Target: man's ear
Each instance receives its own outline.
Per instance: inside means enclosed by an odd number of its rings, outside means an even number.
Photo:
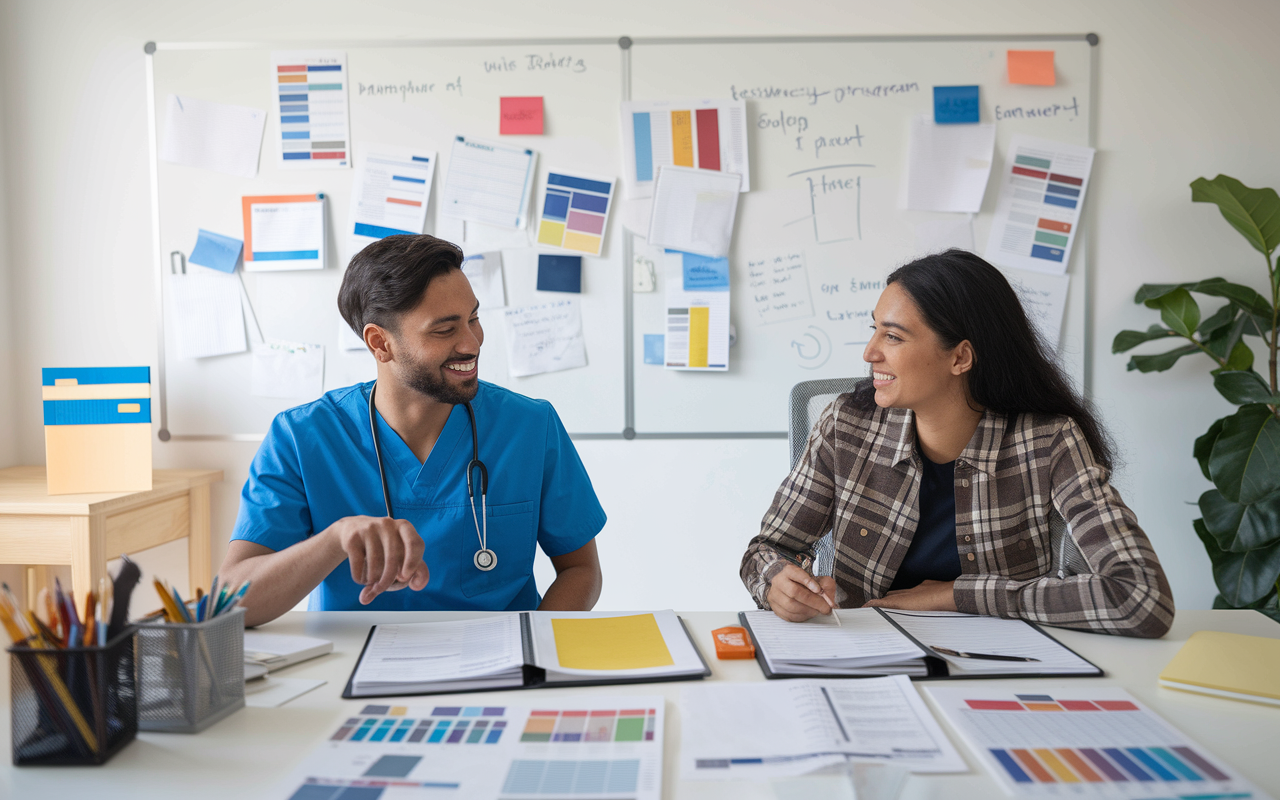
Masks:
[[[379,363],[387,363],[394,360],[393,345],[394,347],[393,337],[387,330],[373,323],[367,323],[364,328],[363,337],[367,346]]]
[[[969,340],[964,340],[953,349],[951,373],[958,376],[966,373],[972,369],[976,360],[976,354]]]

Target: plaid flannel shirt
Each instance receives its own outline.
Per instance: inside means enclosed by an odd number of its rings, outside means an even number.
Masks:
[[[1170,587],[1152,547],[1133,514],[1109,482],[1109,470],[1096,462],[1079,426],[1068,417],[1030,414],[1011,416],[987,411],[955,465],[956,535],[962,573],[953,586],[959,611],[1153,639],[1166,633],[1173,622],[1174,608]],[[912,411],[890,409],[861,410],[846,393],[826,408],[812,431],[804,455],[781,486],[743,558],[740,575],[759,606],[766,609],[769,583],[786,563],[783,556],[806,552],[825,532],[834,531],[837,603],[852,608],[886,594],[918,527],[921,472]],[[1062,578],[1051,575],[1049,516],[1055,510],[1064,520],[1091,571]]]

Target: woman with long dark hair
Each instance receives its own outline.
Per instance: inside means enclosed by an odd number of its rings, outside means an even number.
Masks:
[[[954,249],[911,262],[892,273],[874,311],[873,335],[864,352],[872,378],[834,401],[815,424],[805,454],[781,486],[742,562],[741,577],[759,605],[795,622],[831,611],[832,606],[962,611],[1140,637],[1161,637],[1171,626],[1175,610],[1169,585],[1150,543],[1110,482],[1112,446],[1088,403],[1072,388],[1034,331],[1016,295],[1001,272],[974,254]],[[835,549],[833,576],[814,577],[804,568],[815,541],[831,531]],[[1058,568],[1050,543],[1054,530],[1074,555],[1072,573]]]

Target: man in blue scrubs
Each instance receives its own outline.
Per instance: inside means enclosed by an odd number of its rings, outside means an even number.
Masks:
[[[276,417],[251,466],[234,532],[219,576],[225,584],[253,581],[245,599],[247,625],[262,624],[293,608],[309,592],[311,609],[448,610],[591,609],[599,596],[601,575],[594,539],[607,520],[584,468],[552,405],[478,380],[478,359],[483,338],[476,298],[461,268],[462,252],[454,245],[427,235],[395,235],[371,244],[351,260],[338,297],[341,315],[364,340],[377,362],[377,382],[331,391],[315,402],[282,412]],[[532,571],[536,545],[550,557],[558,577],[539,598]],[[479,469],[473,469],[474,499],[468,494],[468,463],[478,457],[488,470],[488,493],[482,504]],[[467,402],[475,414],[478,454],[474,453]]]

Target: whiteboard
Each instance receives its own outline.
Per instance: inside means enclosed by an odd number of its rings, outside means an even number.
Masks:
[[[663,272],[659,268],[657,292],[633,294],[634,428],[637,436],[785,436],[789,390],[804,380],[867,374],[861,355],[869,335],[870,313],[890,271],[917,256],[916,226],[955,215],[902,210],[908,124],[915,115],[931,114],[933,85],[981,85],[982,122],[997,122],[996,156],[981,211],[973,223],[977,252],[983,253],[998,195],[1003,151],[1010,137],[1019,133],[1081,145],[1090,145],[1092,48],[1084,37],[877,39],[636,40],[631,49],[631,99],[746,98],[752,191],[741,195],[731,251],[731,317],[736,333],[728,372],[691,373],[643,364],[643,335],[664,332]],[[746,275],[747,260],[794,252],[804,253],[814,314],[810,319],[758,324]],[[1082,385],[1087,284],[1082,245],[1071,256],[1071,280],[1060,349],[1065,369]],[[1007,49],[1056,50],[1055,87],[1008,85],[1005,74]],[[847,231],[814,224],[815,203],[820,213],[848,215]],[[634,259],[653,262],[663,256],[636,239]],[[1060,107],[1048,116],[1030,111]]]
[[[353,170],[287,171],[275,167],[271,118],[256,179],[241,179],[162,162],[155,157],[160,124],[155,114],[170,93],[270,109],[269,54],[272,49],[343,49],[353,84],[420,87],[405,92],[350,92],[350,120],[354,155],[367,143],[429,147],[439,158],[426,228],[433,233],[451,144],[458,134],[498,140],[498,103],[501,96],[544,96],[546,135],[506,138],[539,152],[534,208],[549,168],[601,175],[623,175],[619,105],[622,100],[745,98],[752,191],[741,195],[731,253],[731,318],[737,335],[726,373],[681,372],[643,363],[644,334],[663,333],[665,279],[659,266],[656,292],[633,293],[632,272],[665,256],[625,230],[615,209],[600,258],[585,257],[581,302],[588,363],[584,368],[522,378],[508,377],[500,310],[481,312],[486,334],[480,377],[554,404],[570,432],[577,438],[784,438],[788,393],[801,380],[866,374],[861,355],[875,301],[890,270],[918,256],[917,228],[953,215],[902,210],[907,128],[913,117],[931,113],[933,85],[981,85],[982,122],[997,122],[996,154],[982,210],[971,222],[977,252],[983,252],[995,207],[1004,148],[1015,133],[1089,146],[1092,140],[1094,36],[834,37],[316,43],[150,44],[148,61],[157,301],[161,309],[159,391],[162,440],[260,439],[275,414],[299,402],[250,396],[250,355],[178,360],[168,306],[169,252],[190,253],[199,228],[239,236],[241,195],[323,193],[328,197],[329,263],[322,271],[243,275],[256,318],[249,334],[325,345],[325,390],[375,377],[370,355],[338,349],[336,296],[347,257],[346,229]],[[813,317],[762,324],[754,313],[745,267],[750,259],[800,253],[806,263]],[[1086,374],[1087,248],[1083,236],[1070,257],[1071,282],[1059,352],[1064,368],[1083,386]],[[508,307],[561,297],[536,290],[536,249],[503,247]],[[1055,49],[1056,87],[1011,86],[1004,79],[1007,49]],[[843,216],[841,236],[814,221],[818,205],[827,219]]]
[[[349,111],[354,155],[367,143],[413,146],[437,151],[439,157],[426,227],[432,233],[453,139],[459,135],[521,143],[538,151],[532,215],[548,168],[612,176],[620,162],[617,110],[623,97],[622,56],[616,40],[479,43],[401,42],[319,45],[345,51],[350,78]],[[328,262],[325,270],[242,274],[262,336],[325,346],[325,391],[375,377],[374,361],[368,352],[339,350],[336,298],[348,257],[346,231],[354,169],[282,170],[276,166],[275,120],[268,118],[257,178],[240,178],[160,161],[153,156],[158,290],[163,299],[160,336],[161,439],[260,439],[276,413],[304,401],[250,396],[250,354],[179,360],[169,302],[170,252],[191,253],[199,228],[243,238],[240,199],[243,195],[323,193],[327,196]],[[481,311],[486,338],[480,360],[481,378],[553,403],[570,432],[618,436],[624,424],[624,329],[622,325],[624,242],[612,218],[601,257],[584,257],[581,305],[588,364],[585,368],[520,378],[508,377],[501,309]],[[157,44],[149,63],[152,108],[164,109],[168,94],[188,95],[209,101],[271,109],[270,50],[317,49],[313,43],[235,45]],[[508,307],[563,298],[563,294],[536,291],[537,252],[527,247],[503,248]],[[543,96],[546,120],[544,136],[498,136],[500,96]],[[415,87],[405,91],[361,91],[361,85]],[[152,112],[153,149],[164,131]],[[250,343],[259,335],[252,320],[247,320]]]

